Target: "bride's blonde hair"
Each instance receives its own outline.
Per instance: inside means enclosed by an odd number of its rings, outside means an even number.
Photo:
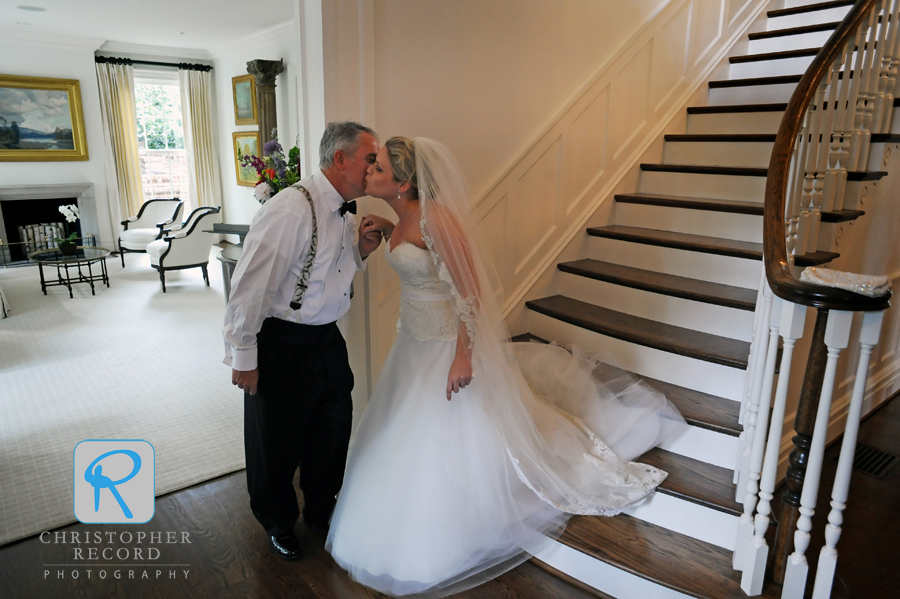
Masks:
[[[418,198],[418,189],[416,167],[416,158],[414,140],[400,136],[396,136],[387,140],[384,144],[388,152],[390,164],[393,174],[394,179],[399,182],[409,182],[410,184],[413,198]]]

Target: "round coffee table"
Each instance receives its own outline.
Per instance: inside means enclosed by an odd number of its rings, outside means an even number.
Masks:
[[[71,298],[73,298],[72,283],[88,283],[91,287],[92,295],[95,295],[94,281],[104,282],[109,288],[109,278],[105,261],[106,257],[112,252],[106,248],[77,246],[75,254],[71,255],[64,254],[55,248],[37,251],[29,254],[28,258],[39,265],[41,283],[43,294],[47,295],[46,287],[55,286],[67,286]],[[45,281],[43,265],[55,266],[57,270],[57,276],[56,281]],[[91,265],[100,262],[100,273],[94,274]],[[82,267],[86,267],[87,273],[83,272]]]

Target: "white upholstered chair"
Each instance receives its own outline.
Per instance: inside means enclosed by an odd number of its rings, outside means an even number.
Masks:
[[[209,255],[213,241],[212,234],[203,232],[211,229],[214,223],[221,222],[220,207],[202,207],[193,211],[189,217],[182,225],[171,228],[162,239],[151,241],[146,249],[153,267],[158,270],[163,292],[166,293],[165,272],[197,267],[202,269],[204,279],[209,287],[208,268]]]
[[[147,245],[153,241],[161,238],[165,230],[173,224],[180,221],[183,210],[183,202],[177,198],[170,199],[157,199],[149,200],[143,204],[137,215],[121,222],[124,228],[118,240],[118,245],[123,268],[124,266],[124,252],[146,252]]]

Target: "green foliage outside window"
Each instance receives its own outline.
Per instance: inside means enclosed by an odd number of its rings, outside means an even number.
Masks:
[[[145,149],[160,150],[184,149],[184,142],[179,88],[177,84],[168,85],[143,83],[136,83],[135,88],[135,100],[137,116],[137,125],[139,148]]]

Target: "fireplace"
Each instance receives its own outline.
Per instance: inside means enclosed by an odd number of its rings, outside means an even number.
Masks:
[[[91,245],[97,233],[97,217],[92,184],[88,183],[65,184],[0,186],[0,264],[26,263],[28,253],[48,246],[46,239],[55,235],[57,225],[66,230],[61,224],[65,219],[58,209],[60,205],[76,204],[82,217],[74,223],[66,223],[68,232],[78,231],[80,237],[89,238],[81,245]],[[20,242],[29,242],[25,246]]]

